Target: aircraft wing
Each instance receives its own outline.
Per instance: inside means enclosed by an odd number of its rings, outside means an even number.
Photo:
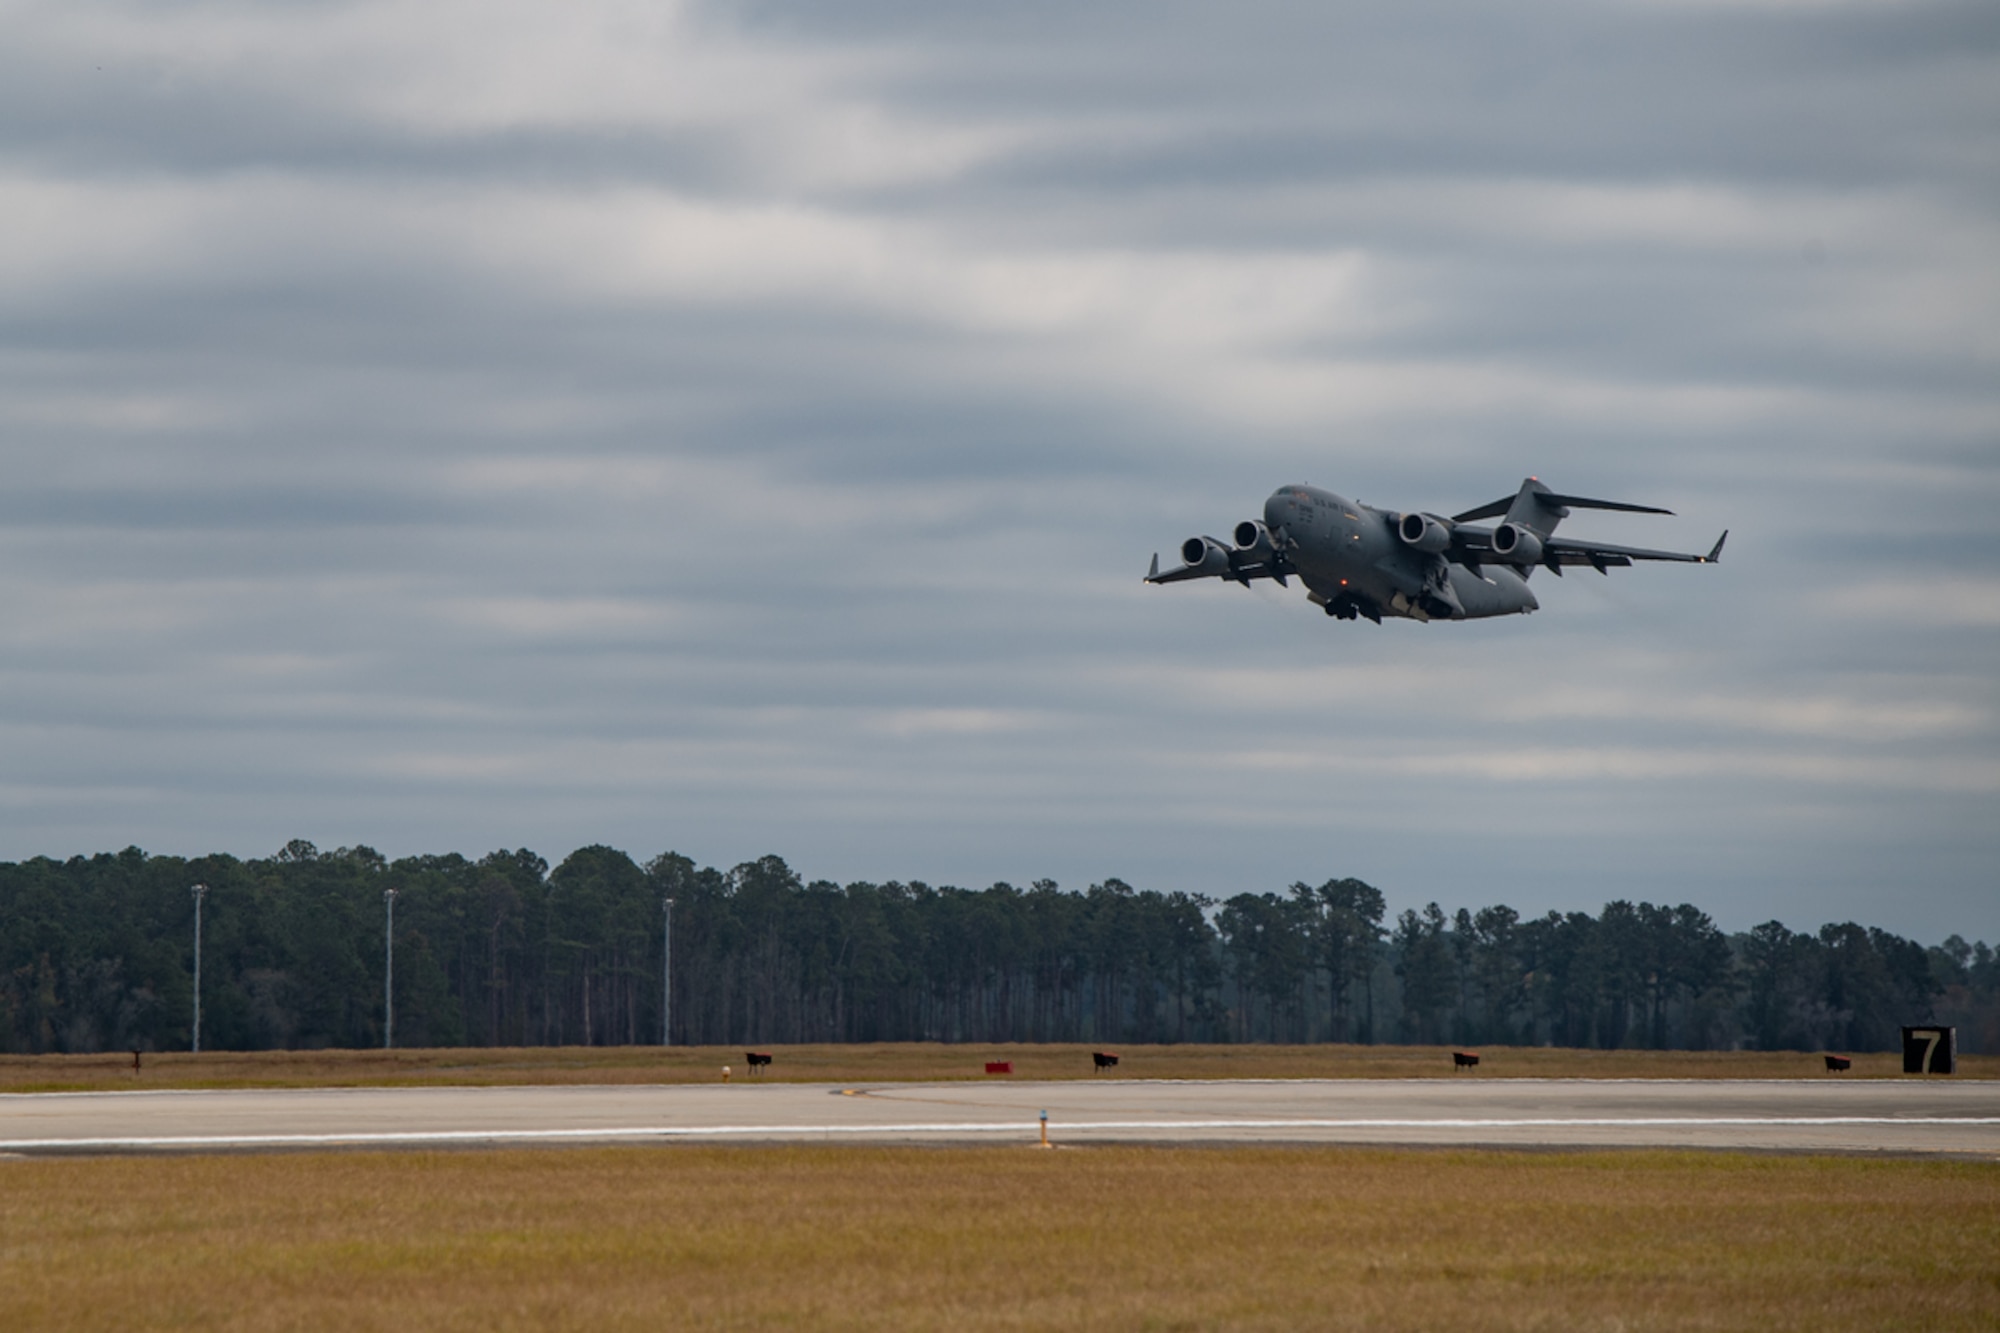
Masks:
[[[1197,538],[1186,545],[1198,548],[1198,558],[1163,572],[1160,568],[1158,554],[1154,555],[1145,582],[1159,584],[1206,578],[1220,578],[1248,585],[1256,579],[1271,579],[1287,587],[1287,575],[1296,571],[1282,553],[1274,552],[1262,558],[1253,558],[1226,546],[1212,538]]]
[[[1546,566],[1559,574],[1563,566],[1591,566],[1603,573],[1614,567],[1629,567],[1636,561],[1654,561],[1696,563],[1717,563],[1728,534],[1726,530],[1707,554],[1671,552],[1574,539],[1550,537],[1541,541],[1541,558],[1533,563]],[[1474,566],[1486,563],[1513,563],[1492,551],[1490,530],[1460,526],[1453,531],[1453,545],[1448,557],[1456,562]]]
[[[1163,584],[1202,578],[1221,576],[1215,571],[1198,567],[1184,566],[1160,572],[1158,554],[1154,554],[1149,572],[1144,581],[1148,583]]]
[[[1717,563],[1728,534],[1726,530],[1706,555],[1663,551],[1562,538],[1549,538],[1543,544],[1545,558],[1553,555],[1561,564],[1578,565],[1584,564],[1629,566],[1633,561],[1659,561],[1693,563]]]
[[[1562,566],[1591,566],[1604,573],[1613,567],[1628,567],[1636,561],[1656,561],[1694,563],[1717,563],[1727,535],[1726,530],[1707,555],[1664,551],[1561,538],[1551,538],[1544,541],[1542,563],[1559,572]]]

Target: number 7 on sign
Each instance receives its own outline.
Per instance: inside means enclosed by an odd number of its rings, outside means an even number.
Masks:
[[[1943,1036],[1942,1030],[1931,1029],[1914,1032],[1913,1036],[1924,1040],[1926,1044],[1920,1068],[1921,1072],[1928,1074],[1932,1072],[1932,1059],[1936,1048]]]

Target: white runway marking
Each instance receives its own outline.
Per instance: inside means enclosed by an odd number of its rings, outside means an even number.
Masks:
[[[361,1132],[308,1134],[218,1135],[0,1140],[0,1151],[129,1151],[146,1149],[292,1147],[360,1145],[417,1146],[428,1144],[762,1137],[797,1139],[833,1136],[982,1135],[1016,1134],[1031,1140],[1040,1134],[1040,1120],[1019,1121],[885,1124],[790,1124]],[[1898,1126],[2000,1126],[2000,1117],[1831,1116],[1827,1117],[1628,1117],[1249,1119],[1103,1120],[1050,1122],[1051,1133],[1214,1130],[1454,1130],[1607,1128],[1746,1128]]]

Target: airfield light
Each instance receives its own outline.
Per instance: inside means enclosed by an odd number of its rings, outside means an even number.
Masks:
[[[208,888],[204,883],[190,887],[195,909],[193,994],[192,1033],[191,1050],[195,1055],[200,1052],[201,937],[202,903]]]
[[[385,935],[385,1012],[384,1049],[393,1048],[393,908],[398,889],[388,887],[384,892],[386,914]]]
[[[670,1006],[671,1002],[671,915],[675,899],[666,896],[663,900],[664,921],[663,932],[663,970],[662,1047],[671,1045]]]

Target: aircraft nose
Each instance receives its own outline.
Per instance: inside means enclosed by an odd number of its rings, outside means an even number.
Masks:
[[[1284,525],[1290,517],[1287,495],[1281,491],[1272,494],[1267,500],[1264,507],[1264,520],[1266,527],[1275,530]]]

